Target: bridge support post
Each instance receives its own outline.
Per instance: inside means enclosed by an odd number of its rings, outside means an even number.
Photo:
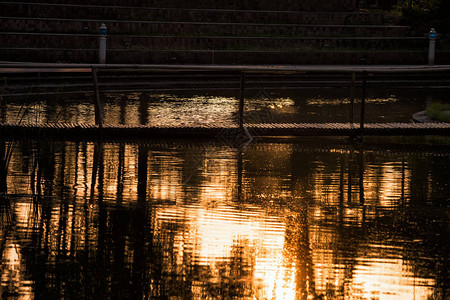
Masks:
[[[92,72],[94,88],[95,100],[94,105],[95,103],[95,124],[99,126],[99,128],[103,128],[103,106],[100,97],[98,85],[97,70],[96,68],[92,68]]]
[[[243,72],[241,72],[240,85],[240,90],[239,109],[239,121],[238,119],[239,125],[239,130],[241,130],[243,129],[244,119],[244,101],[245,83],[245,76]]]
[[[355,93],[355,89],[356,75],[353,71],[351,79],[351,89],[350,104],[349,121],[352,125],[353,123],[354,109]]]
[[[367,71],[363,71],[362,76],[362,91],[361,102],[360,121],[360,134],[362,138],[364,134],[365,110],[366,86],[366,83]]]

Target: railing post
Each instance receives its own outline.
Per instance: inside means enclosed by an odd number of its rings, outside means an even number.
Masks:
[[[366,89],[366,81],[367,71],[363,71],[362,76],[362,90],[361,103],[360,122],[360,132],[361,136],[363,136],[365,116],[365,107]]]
[[[435,29],[433,28],[432,27],[429,33],[429,46],[428,61],[428,65],[434,65],[435,63],[435,57],[436,45],[437,33]]]
[[[107,29],[104,23],[102,23],[100,28],[99,31],[100,34],[99,39],[99,63],[101,64],[105,64],[106,62],[106,41]]]
[[[100,97],[98,85],[97,72],[97,68],[92,68],[92,72],[94,88],[95,100],[95,124],[99,126],[99,128],[103,128],[103,106]]]
[[[239,109],[239,130],[241,130],[243,129],[244,119],[244,100],[245,82],[245,76],[243,72],[241,72],[240,89]]]
[[[353,124],[354,110],[355,92],[355,88],[356,76],[355,72],[352,72],[351,85],[351,91],[350,104],[349,121],[352,125]]]

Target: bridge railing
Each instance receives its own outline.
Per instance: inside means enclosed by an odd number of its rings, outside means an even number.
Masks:
[[[146,71],[171,72],[175,71],[180,72],[190,72],[194,71],[213,72],[235,72],[240,74],[240,92],[238,112],[238,123],[239,129],[243,129],[244,125],[245,95],[246,74],[278,74],[315,73],[330,74],[334,73],[347,74],[351,75],[349,123],[353,123],[355,97],[355,92],[356,74],[362,78],[362,89],[360,111],[360,134],[362,135],[364,131],[366,90],[367,78],[368,74],[390,74],[394,73],[401,74],[417,74],[446,72],[450,71],[450,65],[435,65],[431,66],[423,65],[315,65],[184,65],[162,64],[72,64],[30,63],[15,63],[5,62],[0,64],[0,74],[38,73],[42,72],[61,73],[91,73],[93,82],[95,99],[94,98],[95,110],[95,124],[102,129],[104,117],[103,106],[100,96],[98,84],[98,74],[102,72],[132,72]]]

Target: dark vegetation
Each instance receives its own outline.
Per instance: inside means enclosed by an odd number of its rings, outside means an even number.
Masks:
[[[357,0],[357,6],[362,9],[381,9],[385,11],[390,11],[399,17],[399,21],[401,25],[408,25],[413,27],[420,32],[425,32],[433,27],[441,33],[450,33],[450,1],[446,0]]]
[[[445,104],[438,102],[436,102],[429,106],[426,110],[426,115],[432,119],[435,120],[443,122],[449,122],[450,124],[450,106],[449,104]]]
[[[419,36],[427,34],[431,28],[435,28],[438,33],[438,49],[450,48],[450,0],[360,0],[356,2],[360,9],[376,9],[376,10],[380,9],[386,12],[390,15],[394,17],[396,23],[399,25],[411,26],[416,35]]]
[[[395,7],[400,15],[400,22],[403,24],[412,26],[418,30],[425,31],[432,27],[442,34],[446,34],[450,33],[450,1],[446,0],[398,0]]]

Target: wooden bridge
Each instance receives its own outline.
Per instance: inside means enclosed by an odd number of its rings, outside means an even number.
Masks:
[[[26,136],[35,137],[63,137],[96,138],[100,137],[117,139],[142,138],[181,137],[203,137],[224,139],[230,141],[251,139],[252,137],[271,136],[365,136],[373,135],[377,136],[396,135],[450,135],[450,123],[367,123],[361,131],[360,124],[340,123],[281,123],[259,124],[245,124],[241,131],[238,126],[223,127],[209,126],[184,127],[150,126],[103,125],[103,127],[93,124],[49,123],[47,124],[0,124],[0,135],[4,137]]]
[[[372,123],[364,124],[365,114],[366,81],[369,74],[400,73],[434,73],[450,71],[450,65],[428,66],[299,66],[284,65],[280,66],[180,65],[103,65],[73,64],[5,63],[0,65],[0,74],[50,72],[62,73],[75,72],[91,72],[93,77],[95,113],[95,124],[72,124],[60,123],[38,124],[0,124],[0,131],[3,136],[24,136],[28,135],[61,136],[82,136],[123,137],[127,138],[134,137],[152,138],[157,137],[217,137],[232,140],[246,137],[250,139],[256,136],[352,136],[375,135],[450,135],[450,123]],[[240,94],[237,125],[225,127],[203,125],[194,127],[138,126],[131,126],[104,124],[103,119],[103,102],[100,96],[98,85],[98,73],[103,71],[128,72],[151,71],[168,71],[235,72],[240,75]],[[253,73],[280,73],[284,74],[303,73],[342,73],[351,75],[351,92],[348,123],[276,123],[248,124],[244,123],[245,96],[245,75]],[[359,123],[353,123],[355,95],[355,87],[356,75],[361,76],[362,82],[362,87]]]

